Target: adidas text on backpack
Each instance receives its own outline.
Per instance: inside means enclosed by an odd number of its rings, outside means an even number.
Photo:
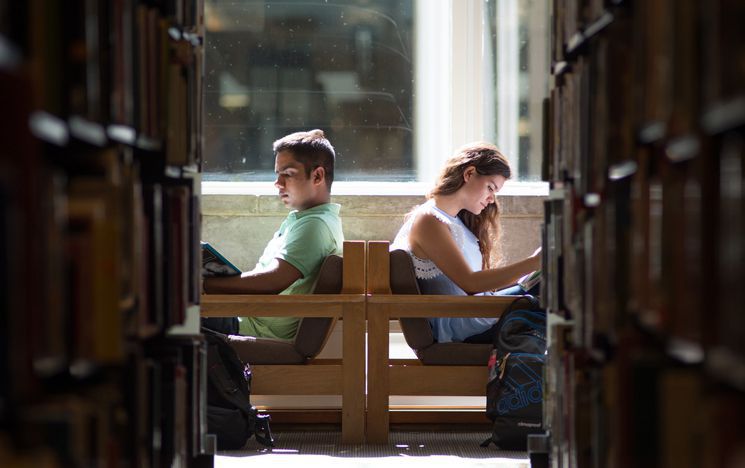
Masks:
[[[487,386],[487,403],[486,414],[494,423],[492,436],[481,444],[486,447],[492,443],[503,449],[526,450],[528,434],[542,433],[543,395],[543,371],[546,360],[546,315],[544,310],[510,309],[502,316],[498,322],[494,339],[494,346],[489,361],[489,378]]]

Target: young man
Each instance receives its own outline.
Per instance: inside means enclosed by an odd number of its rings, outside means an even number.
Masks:
[[[217,294],[301,294],[310,293],[323,261],[330,254],[341,254],[343,245],[342,223],[339,215],[340,205],[330,203],[330,189],[333,182],[335,151],[321,130],[312,130],[288,135],[274,142],[276,185],[281,201],[292,210],[267,245],[255,268],[238,276],[205,278],[204,287],[206,293]],[[299,318],[278,317],[241,317],[239,326],[241,335],[287,339],[292,339],[297,331]]]

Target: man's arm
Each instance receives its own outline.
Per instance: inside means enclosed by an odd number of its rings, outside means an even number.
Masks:
[[[239,276],[204,278],[204,292],[210,294],[277,294],[289,287],[297,280],[303,277],[302,273],[290,263],[280,259],[275,259],[269,268],[259,272],[255,271],[244,272]]]

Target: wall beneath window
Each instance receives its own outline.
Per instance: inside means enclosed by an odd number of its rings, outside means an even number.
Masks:
[[[202,200],[202,240],[208,241],[244,271],[253,268],[264,247],[287,214],[287,210],[275,195],[203,195]],[[332,201],[342,205],[341,214],[343,221],[345,239],[392,240],[403,222],[404,215],[425,199],[419,196],[363,196],[334,196]],[[502,209],[502,241],[504,261],[508,263],[522,258],[532,253],[540,243],[540,225],[543,219],[543,196],[501,196],[500,201]]]

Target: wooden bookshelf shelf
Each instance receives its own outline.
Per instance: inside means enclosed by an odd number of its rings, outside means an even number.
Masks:
[[[121,143],[132,146],[134,146],[136,141],[136,130],[130,126],[124,125],[112,124],[107,127],[106,130],[108,137],[113,141]]]
[[[613,23],[614,17],[612,13],[606,10],[600,17],[588,25],[584,32],[584,36],[585,40],[590,40],[602,32],[602,31]]]
[[[609,166],[608,171],[608,179],[611,181],[616,181],[624,179],[629,177],[635,174],[638,169],[638,165],[635,161],[629,160]]]
[[[42,141],[55,145],[59,147],[63,147],[67,145],[70,139],[70,133],[67,124],[61,119],[43,111],[37,111],[31,115],[29,124],[31,129],[32,134]]]
[[[567,73],[571,71],[571,65],[566,61],[562,61],[552,64],[552,74],[557,77],[563,75],[561,74]]]
[[[638,134],[637,138],[640,144],[652,145],[664,143],[667,133],[667,126],[665,122],[659,121],[655,121],[651,122],[647,122],[641,125]]]
[[[725,423],[745,413],[745,318],[740,311],[745,300],[745,209],[743,169],[745,165],[745,72],[730,64],[745,53],[742,26],[745,16],[743,2],[712,0],[708,2],[652,0],[641,2],[556,0],[553,4],[553,75],[548,121],[547,179],[553,188],[545,202],[544,243],[544,279],[541,302],[549,311],[549,356],[545,377],[545,428],[551,439],[548,467],[556,468],[624,466],[683,468],[724,466],[745,447],[745,430]],[[557,316],[571,317],[571,321],[550,320]]]
[[[22,63],[22,56],[16,45],[11,42],[11,41],[0,33],[0,70],[7,71],[17,71]]]
[[[569,40],[566,45],[566,56],[570,58],[576,56],[579,52],[581,48],[585,43],[585,35],[580,31],[578,31],[573,34]]]
[[[703,364],[705,356],[704,350],[701,344],[682,338],[671,337],[667,342],[666,347],[666,354],[682,364],[691,365]]]
[[[97,147],[105,147],[109,142],[104,126],[95,122],[92,122],[78,116],[71,116],[68,121],[68,125],[71,136],[81,141]]]
[[[160,140],[148,137],[144,135],[138,135],[133,145],[138,149],[145,151],[154,152],[160,152],[163,147],[163,142]]]
[[[588,23],[586,27],[573,33],[565,45],[564,50],[564,55],[568,61],[575,61],[578,57],[587,53],[587,47],[588,43],[598,37],[606,28],[612,24],[614,20],[614,16],[611,12],[606,10],[594,20]]]
[[[4,150],[0,152],[0,291],[3,325],[0,330],[0,441],[0,465],[13,465],[25,452],[45,453],[45,460],[29,458],[29,466],[174,466],[199,468],[211,466],[215,445],[206,428],[206,347],[201,338],[168,334],[184,325],[199,300],[198,288],[201,262],[197,241],[201,237],[197,193],[202,154],[196,136],[201,129],[202,47],[201,0],[130,1],[84,0],[31,0],[0,9],[0,22],[10,36],[0,36],[0,80],[2,85],[3,123],[0,128]],[[179,34],[175,39],[167,34],[172,25]],[[164,167],[172,168],[173,178],[164,174]]]
[[[719,347],[711,350],[707,354],[705,363],[707,371],[718,381],[725,383],[740,391],[745,392],[745,361],[742,356],[732,352],[728,349]]]
[[[694,135],[687,135],[676,138],[669,141],[666,146],[665,153],[670,161],[675,162],[675,163],[688,161],[696,157],[700,153],[701,145],[699,138]]]
[[[725,101],[711,107],[704,115],[702,119],[702,126],[706,132],[713,135],[736,129],[745,126],[745,94],[733,99]]]

